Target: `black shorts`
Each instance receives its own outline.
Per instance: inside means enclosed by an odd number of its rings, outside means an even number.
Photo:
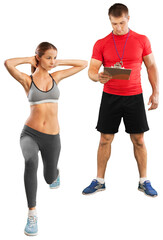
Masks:
[[[144,104],[143,95],[141,94],[129,96],[122,96],[114,95],[103,92],[100,109],[99,114],[98,122],[96,128],[99,132],[107,134],[113,134],[118,132],[118,130],[121,120],[122,117],[124,122],[126,132],[131,134],[142,133],[149,130]]]

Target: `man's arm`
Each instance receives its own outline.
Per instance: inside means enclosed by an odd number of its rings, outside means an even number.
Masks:
[[[153,54],[152,53],[144,57],[143,58],[144,63],[147,69],[148,76],[152,89],[152,94],[149,99],[148,105],[151,105],[149,109],[147,110],[152,110],[157,108],[159,103],[159,78],[157,69]]]
[[[109,81],[112,77],[103,73],[104,72],[99,73],[99,70],[102,64],[102,62],[98,60],[92,58],[90,62],[89,70],[88,71],[88,75],[91,80],[96,81],[94,82],[100,81],[100,83],[104,84]]]

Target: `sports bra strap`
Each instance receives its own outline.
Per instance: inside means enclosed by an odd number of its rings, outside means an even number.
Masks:
[[[33,77],[34,76],[30,75],[32,81],[33,83]]]

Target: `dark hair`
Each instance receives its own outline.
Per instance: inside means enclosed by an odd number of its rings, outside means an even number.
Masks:
[[[113,5],[109,8],[108,13],[109,17],[112,16],[117,17],[121,17],[123,13],[127,15],[128,15],[129,11],[127,7],[128,6],[124,6],[126,5],[119,3],[117,3]]]
[[[41,43],[37,46],[37,47],[35,51],[35,55],[36,53],[40,58],[44,55],[47,50],[52,49],[56,50],[57,52],[57,48],[52,44],[48,42],[43,42]],[[35,73],[33,72],[37,69],[32,66],[31,71],[33,73]],[[36,58],[37,64],[38,62]]]

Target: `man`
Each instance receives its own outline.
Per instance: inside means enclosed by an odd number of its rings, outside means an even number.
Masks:
[[[128,8],[122,4],[115,4],[109,8],[109,17],[113,30],[114,31],[104,38],[99,40],[95,43],[88,73],[91,80],[104,84],[103,94],[100,107],[98,123],[96,128],[101,134],[97,157],[97,176],[88,187],[83,190],[82,194],[91,194],[105,189],[105,183],[104,179],[107,162],[110,157],[111,151],[111,144],[114,138],[114,134],[118,132],[118,128],[122,117],[125,125],[126,132],[130,134],[130,137],[134,147],[134,153],[138,166],[140,177],[138,189],[147,195],[153,197],[157,196],[157,192],[152,187],[150,182],[147,178],[147,153],[144,141],[144,132],[149,130],[144,105],[144,100],[143,100],[140,74],[142,62],[143,61],[146,67],[150,84],[152,88],[152,94],[149,99],[149,111],[158,108],[158,98],[159,94],[158,83],[158,74],[150,43],[147,37],[136,33],[129,29],[128,26],[129,19]],[[104,72],[98,73],[102,63],[104,67],[110,67],[115,65],[116,63],[126,69],[132,69],[129,80],[112,79],[112,75],[104,74]]]

